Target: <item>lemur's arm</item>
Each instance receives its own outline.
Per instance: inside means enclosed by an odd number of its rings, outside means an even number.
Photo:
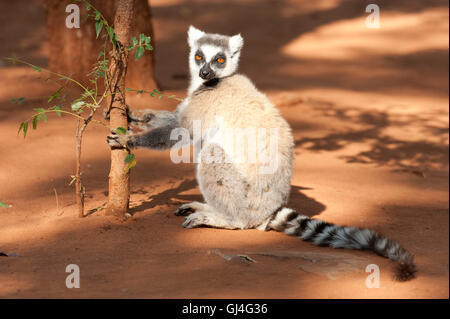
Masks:
[[[134,133],[130,131],[123,135],[113,133],[107,137],[108,144],[113,148],[122,148],[125,146],[129,148],[136,148],[140,147],[163,150],[169,148],[175,144],[178,140],[170,140],[171,131],[179,126],[176,112],[148,110],[142,110],[130,111],[128,115],[130,124],[132,124],[142,129],[144,131],[140,133]]]

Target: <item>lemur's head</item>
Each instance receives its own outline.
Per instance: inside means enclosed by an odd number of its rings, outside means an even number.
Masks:
[[[190,47],[189,64],[192,80],[208,81],[214,79],[219,79],[230,75],[237,70],[241,49],[243,45],[243,39],[240,34],[233,36],[228,36],[217,34],[208,34],[190,25],[188,32],[188,42]]]

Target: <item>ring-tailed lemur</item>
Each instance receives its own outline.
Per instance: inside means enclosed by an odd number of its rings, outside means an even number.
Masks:
[[[175,215],[182,215],[193,212],[185,218],[183,226],[189,228],[204,226],[231,229],[243,229],[256,228],[262,230],[275,230],[294,236],[321,246],[365,250],[369,250],[397,262],[396,279],[403,281],[413,278],[416,271],[412,255],[395,242],[368,229],[362,229],[334,225],[320,220],[312,219],[283,206],[287,203],[294,160],[294,142],[290,127],[266,96],[256,89],[248,78],[236,73],[243,41],[242,35],[228,36],[205,33],[191,26],[188,32],[188,41],[190,48],[189,61],[191,80],[187,97],[174,112],[146,110],[129,112],[130,123],[144,128],[144,133],[120,135],[113,134],[107,137],[110,147],[144,147],[152,149],[166,149],[174,145],[177,141],[171,140],[170,135],[173,129],[182,127],[189,130],[192,137],[194,121],[199,121],[202,127],[214,127],[223,133],[226,128],[245,128],[254,127],[270,129],[277,128],[277,148],[275,152],[276,169],[272,173],[262,174],[258,171],[262,164],[246,162],[226,161],[230,153],[230,149],[204,134],[201,140],[201,149],[198,155],[200,160],[196,166],[196,177],[202,194],[206,203],[194,202],[182,205],[176,210]],[[206,157],[211,153],[218,154],[219,161],[208,161]],[[267,138],[262,147],[267,150],[268,146]]]

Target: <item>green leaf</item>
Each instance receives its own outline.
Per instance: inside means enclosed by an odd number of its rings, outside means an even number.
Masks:
[[[24,122],[23,129],[24,138],[25,138],[28,130],[28,122]]]
[[[108,26],[105,27],[109,37],[110,41],[114,43],[115,41],[115,34],[114,29]]]
[[[58,97],[59,97],[59,96],[63,89],[63,87],[60,87],[54,94],[49,97],[48,102],[49,103]]]
[[[0,201],[0,207],[5,208],[7,208],[9,205]]]
[[[40,113],[38,116],[39,119],[43,119],[45,123],[46,121],[47,123],[47,117],[45,113]]]
[[[42,72],[42,69],[39,67],[35,66],[31,67],[38,72]]]
[[[71,105],[72,110],[77,111],[84,105],[85,105],[85,102],[83,101],[79,101]]]
[[[103,23],[100,19],[99,21],[96,21],[95,25],[96,33],[96,37],[97,39],[103,27]]]
[[[57,106],[54,106],[55,113],[60,117],[61,115],[61,111],[60,113],[61,107],[60,105],[55,105]]]
[[[98,68],[101,70],[106,72],[107,70],[108,72],[108,60],[104,60],[106,61],[102,61],[99,65]]]
[[[84,99],[88,97],[93,96],[94,92],[94,90],[89,90],[85,91],[82,95],[82,98],[80,99]]]
[[[117,134],[121,135],[125,135],[127,131],[125,128],[121,127],[117,127],[115,131]]]
[[[43,108],[35,108],[34,110],[38,112],[39,113],[45,113],[46,110]]]
[[[32,120],[32,126],[35,131],[37,127],[37,124],[39,120],[38,116],[34,116]]]
[[[136,160],[133,160],[129,163],[128,164],[126,169],[126,173],[128,173],[132,167],[136,166],[137,163]]]
[[[19,127],[17,135],[18,134],[19,134],[22,129],[24,126],[24,122],[22,122]]]
[[[139,47],[137,47],[135,57],[135,61],[139,60],[143,55],[145,52],[145,48],[141,46]]]
[[[38,112],[40,114],[38,115],[37,116],[38,120],[43,119],[45,123],[47,120],[47,118],[45,112],[46,110],[42,108],[35,108],[34,110]]]
[[[17,99],[12,99],[11,102],[14,103],[22,104],[25,100],[25,98],[23,97],[21,97]]]
[[[129,163],[133,161],[134,159],[135,161],[135,155],[131,153],[130,154],[129,153],[125,159],[125,163]]]

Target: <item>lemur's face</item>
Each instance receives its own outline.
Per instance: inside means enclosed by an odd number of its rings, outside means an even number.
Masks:
[[[217,34],[209,34],[201,31],[191,26],[188,32],[188,40],[190,48],[189,63],[191,75],[192,79],[198,78],[204,81],[208,81],[217,78],[217,79],[228,76],[235,72],[237,69],[241,49],[244,41],[240,35],[236,35],[231,37]]]

